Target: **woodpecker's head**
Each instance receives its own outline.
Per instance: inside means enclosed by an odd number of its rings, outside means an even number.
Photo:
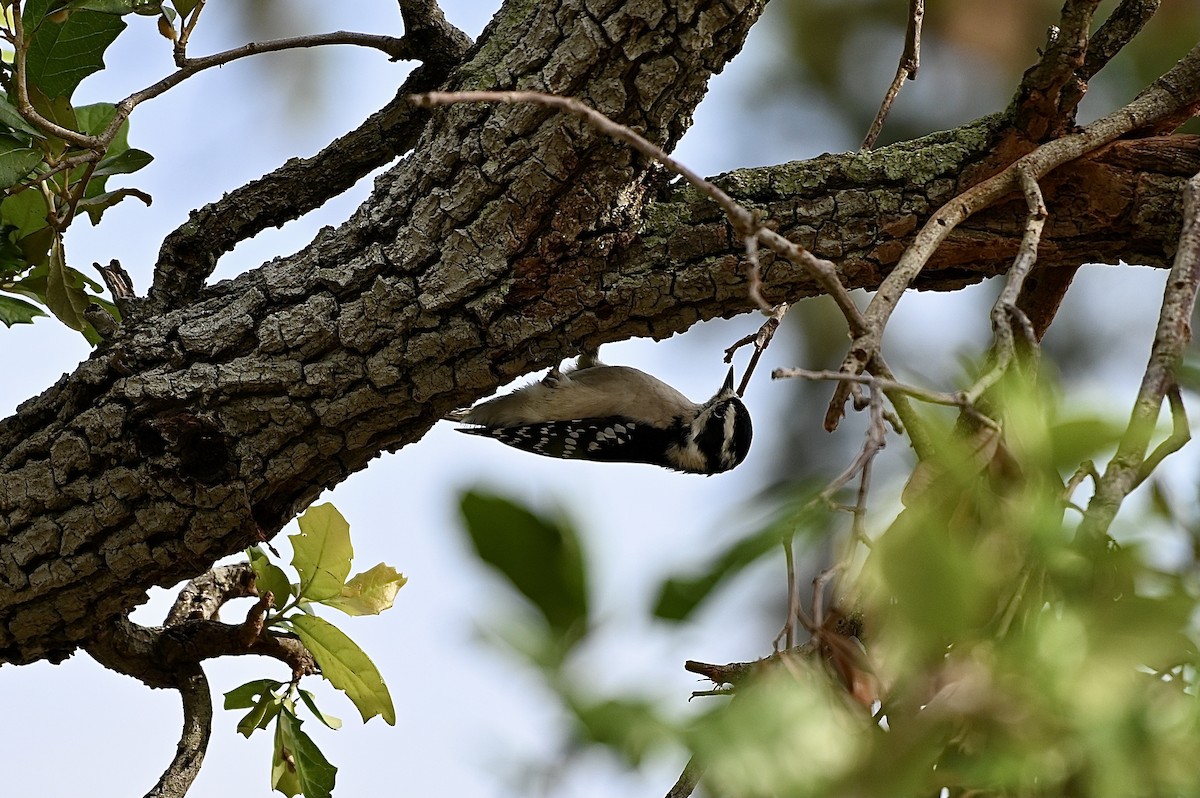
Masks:
[[[752,426],[749,412],[734,390],[732,367],[721,389],[707,402],[703,404],[687,431],[687,440],[683,448],[703,463],[695,470],[709,474],[720,473],[734,468],[744,460],[750,447],[752,438]]]

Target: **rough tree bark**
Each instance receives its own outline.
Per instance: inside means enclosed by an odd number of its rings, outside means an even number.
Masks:
[[[134,306],[120,329],[71,374],[0,423],[0,662],[58,661],[95,637],[99,626],[141,601],[149,586],[173,584],[280,528],[320,493],[379,456],[419,439],[438,418],[514,377],[600,343],[638,336],[666,337],[704,319],[750,311],[741,245],[715,207],[688,189],[668,187],[660,170],[572,119],[535,107],[460,106],[410,117],[420,134],[408,156],[378,180],[370,198],[342,227],[324,230],[306,249],[222,283],[201,288],[211,266],[207,209],[165,249],[151,300]],[[575,96],[669,149],[685,131],[710,77],[737,53],[766,0],[552,0],[540,3],[508,2],[444,84],[447,89],[528,88]],[[717,181],[736,198],[779,222],[781,232],[837,263],[847,286],[873,288],[887,274],[913,233],[942,202],[1011,161],[1011,119],[997,116],[905,145],[729,174]],[[1176,135],[1123,141],[1054,172],[1042,185],[1051,212],[1033,280],[1089,261],[1165,265],[1179,234],[1179,186],[1200,168],[1200,143]],[[957,230],[924,272],[918,287],[950,290],[1007,270],[1021,234],[1025,205],[1016,195]],[[817,292],[807,273],[766,258],[766,297],[790,301]],[[367,142],[386,157],[408,149],[408,127],[385,123],[412,111],[399,99]]]

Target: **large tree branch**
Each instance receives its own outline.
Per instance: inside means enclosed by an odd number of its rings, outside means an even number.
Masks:
[[[0,661],[64,657],[100,623],[140,600],[147,585],[168,584],[204,569],[212,560],[276,530],[326,486],[335,484],[379,454],[416,439],[445,411],[487,389],[501,374],[522,371],[570,346],[578,328],[557,331],[543,309],[526,331],[520,319],[532,303],[519,295],[502,308],[513,274],[528,281],[539,268],[570,268],[596,292],[608,257],[637,221],[648,165],[572,123],[529,109],[456,109],[434,115],[407,159],[378,181],[373,196],[340,230],[327,232],[303,252],[206,290],[188,307],[137,317],[79,369],[0,427]],[[507,82],[589,98],[615,118],[669,147],[682,135],[712,73],[736,53],[763,6],[762,0],[692,0],[665,9],[652,3],[611,5],[594,15],[582,1],[564,0],[557,4],[508,3],[489,27],[450,88]],[[580,317],[578,303],[558,308],[559,318]]]
[[[370,200],[341,229],[324,231],[307,249],[202,291],[190,306],[135,317],[78,369],[0,424],[0,662],[61,658],[155,585],[171,584],[278,529],[318,494],[378,456],[419,439],[439,417],[523,373],[600,343],[636,336],[664,337],[702,320],[751,309],[740,241],[715,205],[688,189],[662,186],[653,164],[562,115],[531,107],[458,107],[434,112],[408,157],[380,179]],[[668,150],[683,132],[711,74],[736,52],[762,7],[758,0],[693,0],[654,15],[637,3],[611,4],[598,17],[587,10],[596,4],[563,0],[556,6],[507,4],[452,80],[448,89],[526,88],[576,96]],[[925,218],[954,194],[1004,132],[1004,119],[994,118],[902,146],[726,175],[715,182],[819,257],[833,260],[850,287],[878,287]],[[1200,168],[1196,140],[1181,137],[1117,144],[1053,173],[1041,183],[1050,211],[1031,282],[1046,270],[1099,260],[1165,265],[1179,233],[1178,186]],[[1026,209],[1018,197],[974,217],[949,238],[920,275],[919,288],[954,288],[1007,270],[1017,246]],[[791,300],[820,291],[807,272],[764,254],[764,292],[770,301]]]

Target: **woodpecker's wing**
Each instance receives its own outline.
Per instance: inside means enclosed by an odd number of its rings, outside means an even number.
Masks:
[[[694,415],[699,407],[669,385],[644,372],[631,367],[600,365],[559,374],[523,387],[509,394],[481,403],[453,420],[486,427],[508,427],[552,421],[576,422],[620,418],[666,427],[678,419]]]
[[[515,426],[460,428],[460,432],[490,437],[515,448],[550,457],[608,462],[646,463],[671,468],[675,467],[664,458],[669,443],[673,438],[671,430],[618,417],[550,421]]]

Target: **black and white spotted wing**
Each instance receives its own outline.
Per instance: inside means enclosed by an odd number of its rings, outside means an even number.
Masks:
[[[655,428],[650,425],[613,417],[544,422],[518,426],[461,428],[460,432],[491,437],[515,448],[550,457],[611,462],[646,463],[670,467],[664,460],[664,453],[672,436],[672,431]]]

